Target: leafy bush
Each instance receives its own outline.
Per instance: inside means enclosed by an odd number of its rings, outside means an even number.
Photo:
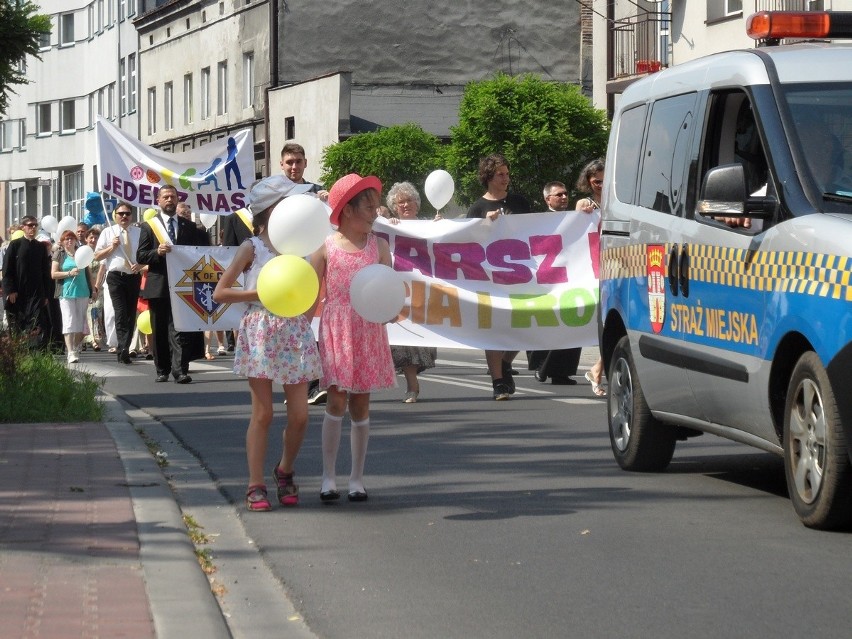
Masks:
[[[528,199],[535,210],[546,210],[541,189],[546,182],[559,180],[572,189],[583,166],[592,159],[605,155],[609,132],[609,124],[604,111],[595,108],[575,85],[545,81],[534,75],[515,77],[499,74],[492,79],[470,83],[466,86],[459,110],[459,125],[452,128],[452,144],[446,153],[447,169],[453,176],[456,184],[455,199],[459,204],[468,205],[481,196],[484,191],[478,180],[478,165],[481,158],[494,153],[502,153],[509,163],[511,171],[511,191],[520,193]]]
[[[103,416],[103,405],[97,394],[102,384],[93,375],[86,373],[75,373],[49,353],[28,347],[24,339],[3,333],[0,337],[0,423],[70,422],[81,421],[100,421]]]
[[[354,172],[363,175],[375,175],[381,180],[384,188],[383,199],[390,187],[396,182],[411,181],[422,195],[425,179],[431,171],[443,167],[443,149],[439,138],[426,132],[418,125],[410,123],[402,125],[387,127],[374,132],[358,134],[326,148],[323,154],[324,171],[320,179],[329,189],[337,179]],[[420,213],[430,214],[435,212],[423,196]]]

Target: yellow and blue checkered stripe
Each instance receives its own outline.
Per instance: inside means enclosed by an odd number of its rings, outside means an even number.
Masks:
[[[765,292],[795,293],[838,300],[852,301],[852,257],[800,251],[761,251],[695,244],[689,245],[689,282],[699,282]],[[607,248],[601,252],[601,280],[642,277],[647,276],[647,246],[643,244]],[[672,245],[666,243],[665,248],[667,272],[667,258]]]

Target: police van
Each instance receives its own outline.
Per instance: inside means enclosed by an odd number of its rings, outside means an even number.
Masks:
[[[719,53],[656,73],[629,86],[620,99],[611,130],[602,200],[599,339],[609,381],[608,420],[612,452],[622,469],[660,472],[671,462],[677,441],[708,432],[783,456],[787,483],[794,509],[806,526],[828,529],[848,527],[852,521],[852,176],[852,45],[829,42],[831,38],[852,36],[852,13],[764,13],[749,17],[748,33],[763,45],[754,49]],[[795,44],[776,44],[788,38],[807,39]]]

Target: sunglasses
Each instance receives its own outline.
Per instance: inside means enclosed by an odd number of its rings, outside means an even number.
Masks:
[[[128,211],[119,211],[115,213],[117,214],[115,215],[123,217],[128,217],[132,215],[132,213]]]
[[[26,223],[21,226],[28,227],[37,227],[38,225],[38,223],[30,222],[32,223]]]
[[[559,192],[557,193],[551,193],[549,197],[567,197],[567,192]]]

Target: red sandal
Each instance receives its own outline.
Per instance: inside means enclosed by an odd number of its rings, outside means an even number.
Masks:
[[[273,470],[273,477],[277,485],[277,492],[279,503],[283,506],[294,506],[298,505],[299,499],[299,486],[293,482],[294,473],[287,474],[280,470],[278,465]]]
[[[266,486],[262,484],[255,484],[248,487],[246,494],[246,506],[249,511],[258,512],[271,511],[272,507],[268,498]]]

